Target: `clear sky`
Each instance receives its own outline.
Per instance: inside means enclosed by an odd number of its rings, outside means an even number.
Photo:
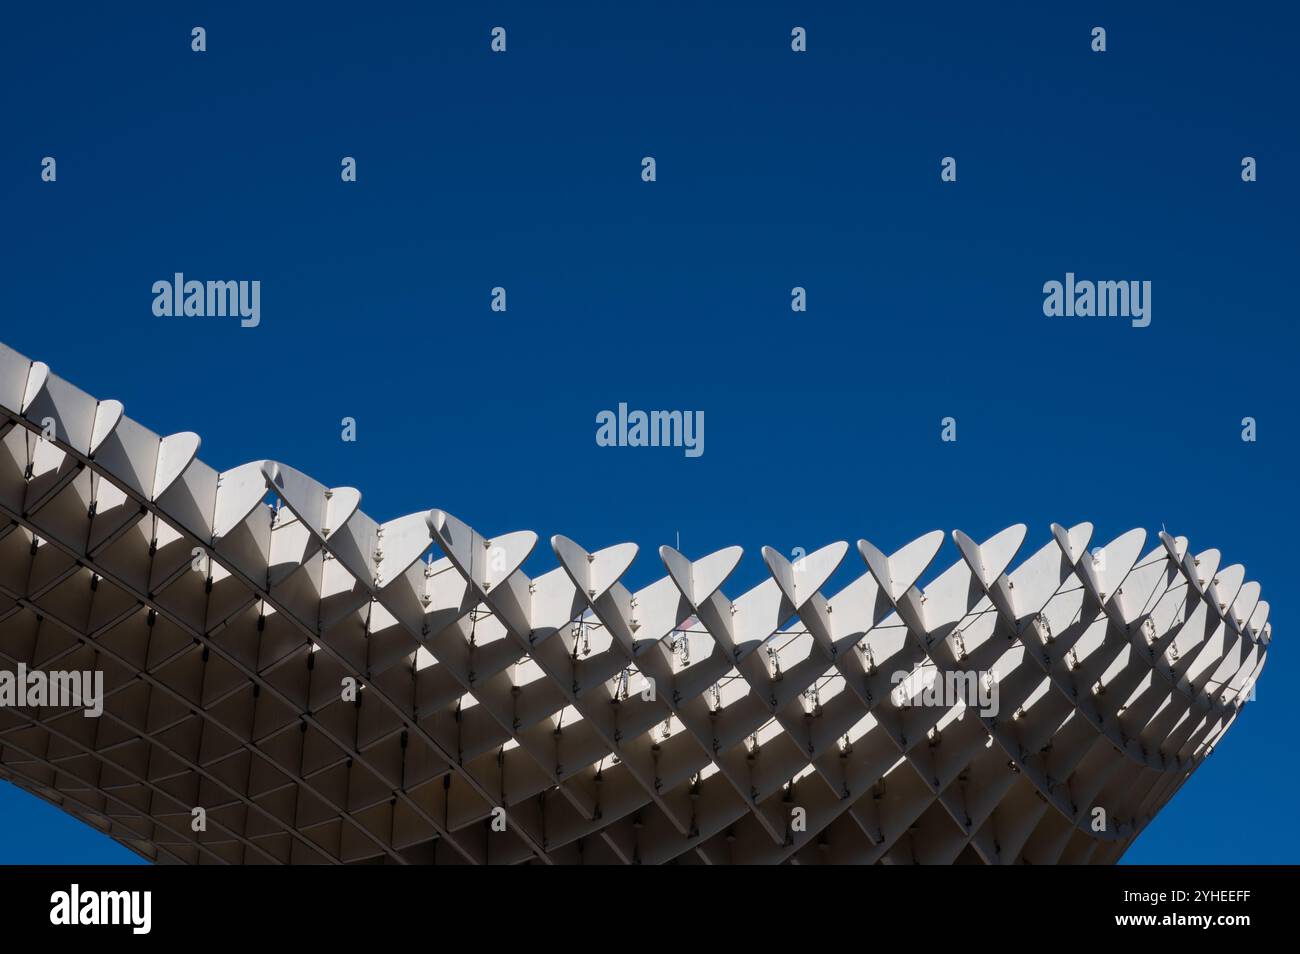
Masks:
[[[559,3],[282,5],[225,3],[14,4],[0,33],[0,219],[6,295],[0,339],[100,398],[115,398],[154,432],[198,431],[201,459],[219,469],[270,457],[363,494],[362,508],[380,521],[439,506],[486,532],[564,533],[591,549],[631,539],[643,549],[626,581],[636,587],[664,574],[654,549],[679,537],[688,557],[739,543],[747,554],[724,590],[737,594],[762,579],[761,545],[791,551],[864,536],[888,551],[929,530],[959,528],[980,540],[1016,521],[1031,527],[1023,556],[1047,541],[1050,522],[1094,521],[1099,544],[1137,526],[1189,536],[1193,550],[1215,547],[1262,585],[1277,636],[1258,694],[1216,752],[1125,856],[1131,862],[1297,862],[1293,635],[1296,436],[1297,123],[1296,7],[1181,3]],[[12,787],[0,783],[0,861],[128,861],[126,850]],[[261,281],[261,322],[154,316],[151,286],[177,272],[193,278]],[[704,411],[705,453],[596,446],[594,416],[618,407]],[[1070,272],[1082,279],[1151,281],[1151,322],[1043,315],[1043,285]],[[490,29],[507,28],[507,53],[490,53]],[[808,52],[790,51],[792,27],[807,28]],[[807,288],[807,312],[791,312],[791,287]],[[957,159],[957,182],[940,182],[942,157]],[[507,312],[489,309],[492,287],[507,288]],[[1242,157],[1257,158],[1258,182],[1242,182]],[[207,28],[207,52],[191,52],[193,26]],[[356,158],[358,181],[340,181],[342,157]],[[1107,29],[1107,52],[1090,50],[1092,27]],[[344,416],[357,420],[357,442],[339,439]],[[57,181],[40,181],[44,156],[57,159]],[[940,419],[951,416],[959,439],[942,443]],[[641,181],[644,156],[656,158],[657,182]],[[1258,441],[1240,439],[1246,416],[1257,419]],[[543,544],[527,569],[553,567]],[[935,569],[959,559],[949,542]]]

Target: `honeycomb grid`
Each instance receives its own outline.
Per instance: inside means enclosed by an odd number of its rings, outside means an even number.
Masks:
[[[376,523],[352,488],[329,488],[281,463],[259,460],[219,473],[198,460],[199,437],[189,432],[163,437],[0,344],[0,669],[103,671],[106,697],[101,719],[70,709],[0,707],[0,776],[49,801],[153,862],[197,864],[512,863],[1113,863],[1213,749],[1250,696],[1271,639],[1267,605],[1240,565],[1222,567],[1218,551],[1191,552],[1186,538],[1134,530],[1098,547],[1089,524],[1052,528],[1051,539],[1012,568],[1028,531],[1017,524],[980,543],[953,531],[960,559],[923,587],[918,584],[948,538],[936,530],[887,555],[863,539],[853,548],[865,571],[833,595],[822,591],[851,551],[843,541],[793,560],[763,547],[767,579],[733,599],[721,590],[743,555],[736,546],[691,561],[669,546],[659,549],[666,575],[634,593],[619,582],[638,554],[632,543],[589,552],[561,535],[550,540],[557,567],[532,579],[520,569],[538,541],[528,530],[486,537],[439,509]],[[950,705],[898,705],[897,673],[964,684],[969,691]],[[982,713],[970,686],[997,687],[997,713]],[[206,831],[191,830],[194,808],[206,810]]]

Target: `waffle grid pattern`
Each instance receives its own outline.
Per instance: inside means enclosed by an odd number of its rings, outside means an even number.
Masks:
[[[120,402],[93,398],[3,345],[0,349],[0,668],[104,672],[106,698],[101,719],[70,709],[0,707],[0,775],[159,863],[1112,863],[1206,757],[1249,698],[1271,641],[1267,604],[1241,567],[1162,532],[1148,553],[1142,529],[1095,547],[1090,524],[1052,528],[1052,538],[1012,569],[1027,532],[1018,524],[981,543],[954,531],[958,560],[922,587],[919,583],[948,538],[937,530],[888,555],[863,539],[855,546],[865,571],[833,595],[822,592],[851,550],[842,541],[792,560],[764,547],[767,579],[734,599],[720,589],[743,556],[735,546],[692,561],[668,546],[659,551],[667,575],[633,593],[620,582],[638,553],[633,543],[590,552],[560,535],[550,541],[558,567],[531,579],[522,569],[538,538],[527,530],[487,538],[439,509],[378,523],[360,510],[357,490],[326,487],[285,465],[261,460],[219,473],[198,460],[196,434],[156,435],[125,416]],[[956,687],[944,705],[919,704],[925,685]],[[204,808],[207,830],[193,831],[194,808]]]

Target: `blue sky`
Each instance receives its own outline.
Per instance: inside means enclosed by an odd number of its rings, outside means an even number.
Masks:
[[[654,549],[677,538],[689,557],[739,543],[747,555],[725,589],[737,594],[761,579],[760,545],[789,550],[866,537],[889,551],[935,527],[983,538],[1016,521],[1030,525],[1025,555],[1048,539],[1048,523],[1092,520],[1100,543],[1136,526],[1188,535],[1194,550],[1216,547],[1263,585],[1277,637],[1258,695],[1219,749],[1128,852],[1126,862],[1294,862],[1300,859],[1294,793],[1290,565],[1296,510],[1295,330],[1297,13],[1293,7],[1098,3],[970,5],[517,3],[316,5],[296,13],[262,3],[15,6],[0,42],[5,137],[0,152],[0,227],[7,278],[0,339],[161,433],[198,431],[203,460],[220,469],[267,456],[363,494],[362,508],[380,520],[439,506],[489,533],[525,528],[568,535],[590,549],[630,539],[643,548],[626,581],[635,587],[663,574]],[[126,850],[11,787],[0,785],[0,862],[131,860]],[[195,279],[260,279],[262,323],[153,316],[151,284],[180,271]],[[618,406],[705,411],[705,453],[595,446],[595,414]],[[1043,316],[1043,284],[1070,271],[1082,278],[1152,281],[1152,322]],[[489,29],[508,29],[508,53],[489,52]],[[957,158],[958,182],[939,182],[941,157]],[[40,182],[41,157],[57,158],[58,182]],[[358,182],[340,182],[341,157],[357,158]],[[789,50],[794,25],[808,29],[808,53]],[[790,312],[793,285],[807,288],[808,312]],[[1258,159],[1258,182],[1241,182],[1241,157]],[[192,26],[207,28],[208,52],[190,51]],[[490,289],[507,288],[508,312],[490,311]],[[656,157],[658,181],[641,182],[641,157]],[[1092,27],[1107,28],[1107,52],[1090,51]],[[340,441],[342,417],[357,419],[357,442]],[[944,416],[957,419],[957,442],[939,441]],[[1240,440],[1244,416],[1257,418],[1258,442]],[[948,543],[936,566],[959,559]]]

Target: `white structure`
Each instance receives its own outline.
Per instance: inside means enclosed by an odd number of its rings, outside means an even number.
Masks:
[[[19,354],[0,346],[0,670],[103,671],[106,695],[100,719],[70,709],[0,707],[0,774],[159,863],[502,862],[1113,862],[1209,753],[1247,699],[1267,655],[1269,610],[1240,567],[1163,533],[1148,553],[1139,529],[1090,551],[1090,524],[1061,528],[1012,568],[1027,531],[1016,525],[979,544],[954,531],[958,560],[922,588],[917,582],[946,541],[937,530],[888,555],[865,541],[832,544],[793,562],[765,547],[768,579],[739,596],[721,591],[742,555],[732,547],[692,561],[668,546],[659,551],[667,575],[634,593],[618,582],[638,552],[632,543],[589,552],[561,535],[551,538],[557,568],[532,579],[519,568],[538,540],[527,530],[485,537],[438,509],[380,523],[360,510],[357,490],[325,487],[285,465],[260,460],[219,473],[198,460],[196,434],[157,435]],[[895,673],[971,674],[962,698],[899,706]],[[845,558],[862,571],[837,593],[823,588]],[[974,698],[995,691],[996,713]]]

